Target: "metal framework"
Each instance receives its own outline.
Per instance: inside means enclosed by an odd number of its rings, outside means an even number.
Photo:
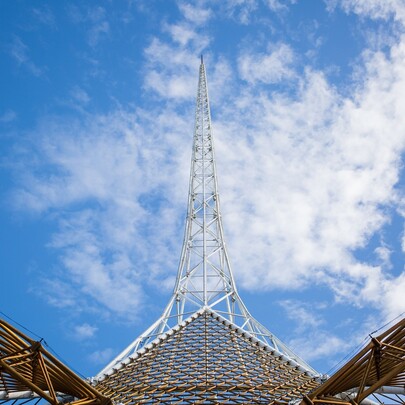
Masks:
[[[394,403],[405,404],[405,318],[374,339],[372,336],[369,344],[365,347],[330,378],[318,388],[304,397],[300,405],[346,405],[370,402],[370,396],[376,401],[383,403]]]
[[[112,405],[111,400],[101,394],[93,387],[80,378],[45,349],[40,342],[31,339],[0,318],[0,403],[7,401],[13,401],[21,404],[31,399],[38,400],[42,398],[53,405],[57,405],[68,400],[71,404],[80,405]]]
[[[208,307],[278,352],[282,353],[314,375],[319,374],[256,320],[251,315],[242,301],[236,288],[224,240],[217,180],[209,101],[205,65],[201,57],[196,105],[195,124],[191,164],[187,217],[182,251],[173,295],[160,318],[102,370],[95,378],[100,378],[114,369],[127,358],[135,355],[137,351],[175,326],[202,307]]]
[[[96,388],[105,395],[110,397],[115,403],[130,404],[170,404],[174,403],[191,404],[287,404],[291,401],[299,401],[303,394],[319,385],[319,381],[304,368],[262,342],[216,313],[208,307],[204,307],[187,319],[138,351],[134,356],[128,358],[114,370],[97,382]]]
[[[396,403],[405,405],[405,318],[376,338],[371,338],[370,343],[321,386],[321,376],[296,355],[250,315],[237,292],[225,246],[220,212],[207,84],[204,64],[201,58],[190,180],[187,219],[182,253],[173,295],[162,315],[158,320],[94,378],[91,385],[79,377],[42,347],[40,342],[31,339],[4,321],[0,319],[0,405],[12,401],[14,405],[21,405],[34,400],[36,405],[42,398],[54,405],[68,402],[75,405],[150,404],[248,404],[353,405],[361,404],[368,405],[376,404],[370,398],[381,403]]]

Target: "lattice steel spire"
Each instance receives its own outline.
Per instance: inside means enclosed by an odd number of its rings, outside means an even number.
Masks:
[[[196,107],[187,214],[183,246],[173,295],[161,317],[116,358],[98,374],[99,378],[109,373],[121,363],[133,355],[140,349],[185,320],[199,310],[206,308],[213,311],[266,345],[277,353],[298,364],[313,375],[318,375],[315,371],[251,316],[238,294],[235,284],[224,240],[219,198],[209,100],[205,67],[202,56],[201,59]]]

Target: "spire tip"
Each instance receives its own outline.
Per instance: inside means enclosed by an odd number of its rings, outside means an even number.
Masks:
[[[201,54],[201,64],[205,63],[203,61],[203,54]]]

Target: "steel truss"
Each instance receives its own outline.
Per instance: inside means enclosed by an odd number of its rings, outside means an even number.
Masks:
[[[234,281],[224,241],[217,182],[206,76],[204,64],[201,59],[199,79],[187,218],[182,254],[173,295],[161,317],[92,380],[93,385],[88,384],[44,349],[40,342],[34,341],[4,321],[0,319],[0,404],[25,405],[36,405],[43,399],[54,405],[69,402],[75,405],[150,404],[183,403],[226,404],[235,403],[323,405],[346,405],[395,403],[405,405],[405,318],[377,337],[323,384],[321,376],[317,373],[250,315],[238,294]]]
[[[166,332],[203,307],[211,308],[228,320],[278,352],[282,353],[314,375],[319,374],[277,338],[267,329],[252,317],[238,294],[225,245],[219,198],[210,110],[206,74],[204,63],[201,57],[197,97],[188,200],[188,207],[183,246],[173,295],[160,318],[102,370],[96,377],[96,380],[119,366],[126,359],[136,354],[138,350]]]

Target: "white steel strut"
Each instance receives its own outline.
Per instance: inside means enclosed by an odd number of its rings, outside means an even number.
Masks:
[[[294,353],[263,326],[252,317],[239,296],[235,284],[224,241],[214,154],[214,149],[206,75],[204,63],[201,56],[196,107],[194,136],[192,153],[187,215],[183,246],[173,294],[161,317],[97,375],[99,379],[137,351],[187,318],[201,308],[211,309],[264,343],[305,368],[310,374],[317,375],[319,374]]]

